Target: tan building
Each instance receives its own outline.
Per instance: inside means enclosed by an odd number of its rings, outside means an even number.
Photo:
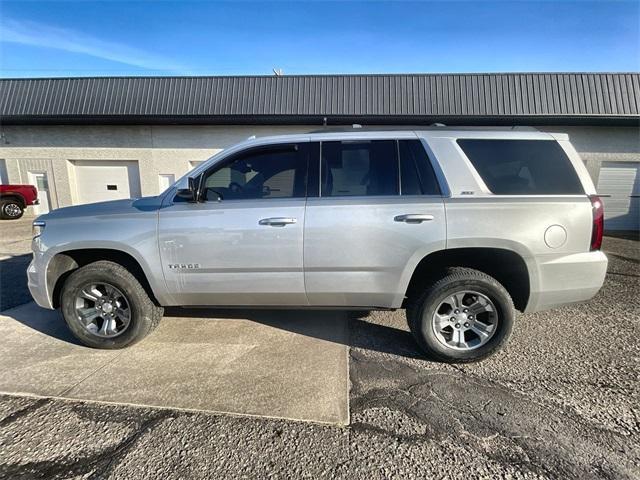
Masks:
[[[640,229],[640,74],[480,74],[476,75],[384,75],[340,76],[47,79],[0,80],[0,183],[28,183],[37,185],[42,203],[32,213],[42,213],[50,208],[142,195],[156,195],[197,164],[217,152],[252,135],[257,136],[318,130],[325,124],[428,125],[437,122],[462,125],[532,125],[543,131],[566,132],[586,163],[599,192],[605,196],[608,229]]]

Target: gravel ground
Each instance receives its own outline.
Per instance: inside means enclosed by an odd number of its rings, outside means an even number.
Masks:
[[[483,363],[453,367],[421,359],[405,325],[403,312],[380,312],[351,320],[351,426],[343,428],[306,423],[10,396],[0,396],[0,477],[14,479],[26,478],[368,478],[640,478],[640,252],[637,240],[606,237],[605,246],[611,262],[605,287],[590,303],[547,312],[520,316],[512,339],[504,351]]]

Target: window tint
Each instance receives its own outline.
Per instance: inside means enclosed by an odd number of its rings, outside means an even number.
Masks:
[[[307,186],[307,197],[319,197],[319,186],[320,164],[320,142],[308,142],[308,163]]]
[[[322,142],[322,154],[321,175],[322,181],[321,196],[351,196],[398,195],[398,164],[396,156],[396,142],[392,140],[376,140],[372,141],[364,141]]]
[[[513,194],[517,195],[538,194],[583,194],[584,190],[570,161],[560,146],[556,141],[524,140],[495,140],[461,139],[457,142],[478,172],[489,189],[495,194]]]
[[[244,153],[227,165],[206,175],[204,180],[205,190],[205,198],[209,200],[216,198],[220,194],[224,200],[305,197],[305,191],[307,162],[305,145],[278,145]]]
[[[399,146],[401,181],[401,191],[402,195],[440,195],[440,190],[430,161],[422,143],[418,140],[399,140]]]

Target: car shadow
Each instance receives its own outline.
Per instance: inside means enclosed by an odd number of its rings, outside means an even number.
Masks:
[[[32,257],[31,253],[22,255],[9,256],[0,260],[0,312],[31,301],[32,299],[27,287],[27,276],[26,271]]]
[[[244,319],[274,328],[338,344],[409,358],[430,360],[418,348],[411,334],[404,330],[367,321],[368,312],[358,312],[333,310],[237,309],[193,308],[170,307],[165,309],[165,317],[222,320]],[[72,334],[58,311],[45,310],[32,303],[7,313],[18,322],[45,335],[73,345],[81,345]]]
[[[286,331],[352,347],[358,348],[415,359],[426,359],[425,355],[418,347],[411,334],[407,331],[390,326],[368,321],[369,312],[361,311],[324,310],[300,309],[296,310],[280,309],[229,309],[172,307],[165,310],[165,316],[194,318],[227,319],[244,319]]]

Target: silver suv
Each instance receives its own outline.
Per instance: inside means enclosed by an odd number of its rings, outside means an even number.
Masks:
[[[251,139],[215,155],[157,197],[115,201],[58,209],[34,221],[33,260],[28,268],[29,288],[37,304],[48,309],[60,308],[71,331],[86,345],[101,348],[122,348],[142,339],[158,325],[165,306],[225,306],[356,309],[363,310],[406,308],[409,326],[419,345],[435,359],[451,362],[475,361],[494,353],[506,342],[512,330],[516,311],[531,312],[590,299],[603,285],[608,260],[600,250],[603,228],[603,210],[588,173],[566,135],[513,128],[433,128],[414,131],[370,131],[330,132]]]

